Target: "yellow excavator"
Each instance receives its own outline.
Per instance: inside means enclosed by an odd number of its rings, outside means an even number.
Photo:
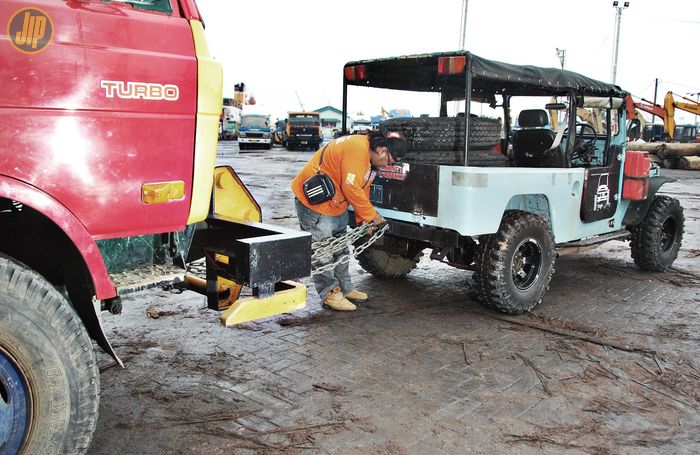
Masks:
[[[667,131],[669,135],[673,134],[674,141],[687,142],[700,142],[697,125],[688,125],[678,126],[682,131],[675,131],[677,129],[674,118],[676,108],[696,115],[700,115],[700,103],[684,96],[678,95],[685,101],[675,101],[673,92],[669,91],[666,95],[664,101],[664,110],[668,116],[665,125],[667,124]]]

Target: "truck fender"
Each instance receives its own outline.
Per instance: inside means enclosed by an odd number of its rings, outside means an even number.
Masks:
[[[669,177],[657,176],[650,177],[648,193],[646,199],[639,201],[632,201],[629,206],[621,223],[625,226],[635,226],[641,223],[644,219],[648,211],[651,206],[655,196],[659,189],[663,184],[676,181],[677,179]]]
[[[0,176],[0,197],[17,201],[38,211],[60,228],[75,246],[82,256],[91,278],[97,299],[103,300],[117,296],[116,289],[108,273],[101,253],[96,243],[79,220],[64,206],[54,198],[35,187],[7,176]],[[122,364],[107,339],[102,326],[100,315],[94,305],[90,304],[75,308],[89,333],[96,342],[121,365]]]

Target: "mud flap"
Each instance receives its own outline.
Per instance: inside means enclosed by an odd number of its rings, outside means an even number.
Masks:
[[[675,178],[656,176],[650,177],[648,194],[645,200],[631,202],[624,216],[622,224],[625,226],[633,226],[637,225],[643,221],[652,203],[657,192],[663,184],[676,181]]]
[[[91,338],[109,355],[118,363],[121,368],[125,366],[114,350],[107,338],[103,328],[100,313],[101,309],[97,306],[100,305],[100,301],[93,301],[92,305],[86,305],[76,309]]]

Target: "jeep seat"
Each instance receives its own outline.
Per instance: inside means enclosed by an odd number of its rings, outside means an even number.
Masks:
[[[522,110],[517,118],[521,129],[514,131],[512,139],[513,143],[513,156],[516,166],[525,167],[560,167],[561,159],[560,146],[553,150],[550,149],[555,139],[555,135],[554,131],[545,127],[548,123],[548,116],[545,110],[538,109]]]

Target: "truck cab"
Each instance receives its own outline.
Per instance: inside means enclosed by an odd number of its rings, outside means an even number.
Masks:
[[[317,112],[289,112],[286,129],[287,130],[286,139],[286,146],[288,150],[305,149],[315,150],[319,148],[323,140],[321,130],[321,125],[320,114]]]
[[[255,149],[265,149],[270,150],[273,145],[273,129],[271,125],[271,119],[269,114],[263,113],[247,113],[245,107],[241,117],[241,123],[239,133],[239,146],[240,150]]]
[[[207,273],[197,280],[211,308],[221,309],[218,290],[226,286],[226,323],[304,306],[306,289],[287,280],[310,274],[310,235],[263,224],[261,209],[231,167],[215,168],[219,119],[222,113],[222,66],[210,56],[201,17],[194,0],[105,1],[101,0],[5,0],[0,3],[0,51],[5,85],[0,93],[0,260],[0,453],[82,454],[88,450],[98,417],[100,377],[91,339],[123,366],[102,328],[101,311],[121,312],[121,296],[139,287],[120,283],[117,271],[144,265],[147,277],[163,268],[185,276],[184,267],[193,260],[204,260]],[[241,299],[233,292],[243,286],[252,288],[254,300]]]

